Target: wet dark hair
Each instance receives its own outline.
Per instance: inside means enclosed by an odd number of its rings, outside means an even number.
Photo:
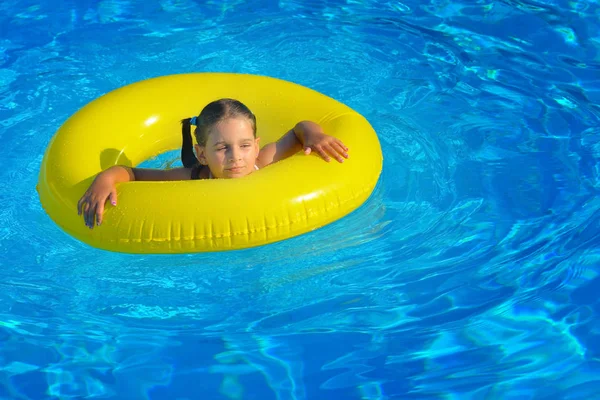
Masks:
[[[253,131],[254,137],[256,137],[256,118],[249,108],[239,101],[234,99],[224,98],[212,102],[205,106],[196,120],[196,128],[194,133],[196,138],[197,143],[201,146],[205,146],[208,138],[209,130],[216,124],[228,118],[244,117],[250,120]],[[186,118],[181,121],[182,125],[182,138],[181,159],[184,167],[190,168],[197,165],[198,161],[194,153],[191,132],[191,122],[192,118]]]

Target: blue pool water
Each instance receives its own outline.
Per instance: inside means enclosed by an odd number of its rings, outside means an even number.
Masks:
[[[116,398],[145,399],[600,399],[600,250],[598,245],[600,220],[600,6],[597,1],[524,0],[486,1],[285,0],[264,2],[171,0],[3,0],[0,4],[0,294],[0,399]],[[160,75],[203,71],[244,72],[271,76],[300,83],[342,101],[366,116],[378,132],[385,158],[381,180],[369,201],[352,215],[322,229],[278,244],[237,252],[169,256],[113,254],[88,247],[63,233],[45,214],[34,191],[43,151],[60,125],[84,104],[122,85]],[[175,156],[169,154],[147,163],[157,166],[172,162]]]

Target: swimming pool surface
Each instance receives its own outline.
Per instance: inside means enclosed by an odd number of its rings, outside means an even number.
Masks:
[[[296,0],[266,1],[118,0],[3,0],[0,4],[0,280],[0,399],[67,399],[90,398],[151,399],[600,399],[600,196],[600,4],[596,1],[453,1]],[[35,189],[43,152],[57,128],[84,104],[120,86],[159,75],[205,71],[244,72],[286,79],[313,88],[351,106],[367,118],[378,133],[385,157],[383,173],[374,194],[362,208],[332,225],[290,240],[245,251],[169,256],[115,254],[91,248],[64,234],[42,210]],[[177,154],[167,154],[146,163],[157,167],[174,163]]]

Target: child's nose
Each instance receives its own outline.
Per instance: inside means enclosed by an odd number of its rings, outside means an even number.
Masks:
[[[232,149],[230,153],[231,160],[237,160],[241,158],[241,152],[239,149],[233,148]]]

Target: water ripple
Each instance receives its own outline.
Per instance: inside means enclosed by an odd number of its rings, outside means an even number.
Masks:
[[[0,41],[0,180],[7,189],[1,193],[0,225],[0,320],[2,396],[14,398],[69,397],[190,398],[189,379],[202,382],[207,396],[218,398],[330,398],[594,398],[598,387],[599,334],[598,299],[600,153],[597,16],[600,9],[596,2],[517,1],[481,2],[350,1],[210,2],[159,0],[141,7],[129,0],[32,4],[19,0],[0,3],[0,20],[6,34]],[[61,232],[43,212],[34,189],[44,148],[60,125],[83,104],[119,86],[153,76],[192,71],[221,71],[255,73],[291,80],[337,98],[367,116],[378,133],[384,153],[383,175],[371,199],[349,217],[305,235],[265,247],[218,255],[139,256],[109,253],[89,248]],[[146,166],[169,167],[177,164],[175,152],[147,161]]]

